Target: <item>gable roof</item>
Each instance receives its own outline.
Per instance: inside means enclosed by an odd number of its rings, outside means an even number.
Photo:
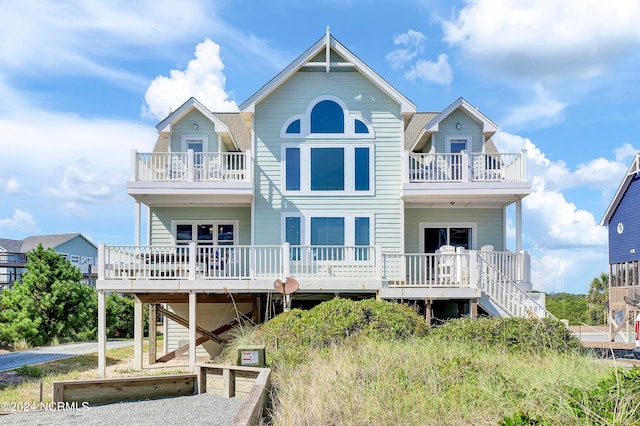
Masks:
[[[0,252],[4,251],[9,252],[15,253],[19,253],[21,249],[22,244],[22,240],[16,240],[0,238]]]
[[[167,117],[155,126],[159,133],[170,131],[171,125],[185,116],[186,114],[195,109],[201,113],[209,120],[214,123],[217,134],[229,137],[232,144],[236,149],[245,150],[250,146],[249,134],[244,125],[238,125],[241,120],[239,113],[213,113],[207,109],[204,105],[195,98],[191,97],[178,108],[167,116]]]
[[[416,145],[421,137],[425,134],[424,129],[425,125],[436,117],[438,113],[416,112],[410,119],[406,125],[404,133],[405,139],[404,144],[405,150],[410,150]]]
[[[498,130],[498,126],[491,120],[474,107],[468,102],[464,98],[460,97],[450,105],[442,112],[438,114],[434,117],[425,125],[423,130],[419,133],[411,146],[411,150],[415,149],[416,145],[421,141],[426,134],[434,133],[439,131],[439,126],[440,122],[450,115],[450,114],[459,109],[484,126],[482,132],[487,140]]]
[[[86,241],[97,249],[97,246],[89,239],[81,233],[70,233],[66,234],[59,234],[35,236],[28,237],[23,240],[20,250],[21,253],[26,253],[38,247],[41,242],[44,248],[55,248],[79,236],[86,240]]]
[[[325,67],[328,74],[332,67],[353,67],[399,104],[403,115],[416,113],[416,106],[409,100],[339,42],[330,33],[328,26],[325,35],[321,38],[278,74],[243,103],[239,106],[241,113],[253,113],[256,105],[286,81],[302,67]],[[343,58],[347,62],[331,62],[331,50]],[[325,57],[324,63],[311,60],[323,52]]]
[[[604,226],[608,225],[612,217],[623,197],[633,179],[640,171],[640,152],[636,152],[635,158],[630,165],[624,178],[620,184],[600,223],[600,226]]]

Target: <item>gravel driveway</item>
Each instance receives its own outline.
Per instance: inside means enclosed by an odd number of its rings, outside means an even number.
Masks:
[[[239,398],[226,399],[220,396],[205,393],[197,395],[151,400],[110,404],[89,407],[83,410],[80,405],[77,411],[45,411],[15,412],[8,414],[3,414],[0,410],[0,424],[21,425],[130,425],[151,425],[155,426],[164,424],[215,425],[230,425],[234,417],[244,400]]]

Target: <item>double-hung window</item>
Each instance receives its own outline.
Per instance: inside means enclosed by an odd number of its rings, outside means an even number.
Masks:
[[[344,146],[305,144],[294,146],[284,146],[283,151],[284,164],[283,171],[283,179],[285,192],[292,194],[339,195],[347,194],[354,195],[371,195],[373,191],[373,145],[350,145]]]

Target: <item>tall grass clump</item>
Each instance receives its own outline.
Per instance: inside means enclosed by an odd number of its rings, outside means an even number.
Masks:
[[[633,416],[639,411],[633,405],[637,393],[628,382],[619,388],[625,390],[600,392],[613,368],[604,362],[584,355],[579,342],[558,321],[512,318],[490,318],[453,320],[428,332],[423,319],[409,308],[393,303],[370,300],[358,302],[337,298],[307,311],[295,310],[280,315],[258,329],[253,337],[267,346],[267,358],[274,369],[271,420],[274,425],[305,424],[378,425],[440,425],[445,424],[528,425],[634,424]]]

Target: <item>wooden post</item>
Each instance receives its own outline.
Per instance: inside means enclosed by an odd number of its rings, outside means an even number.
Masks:
[[[252,320],[254,324],[259,324],[260,322],[261,314],[260,310],[261,306],[261,300],[260,296],[254,296],[252,300],[252,306],[253,304],[252,312],[253,312],[252,316]]]
[[[143,302],[135,295],[134,316],[134,352],[133,369],[143,370],[143,350],[144,318]]]
[[[225,398],[230,398],[235,396],[235,371],[228,369],[223,369],[223,391],[222,396]]]
[[[103,379],[106,375],[106,305],[105,290],[98,290],[98,377]]]
[[[470,317],[473,318],[477,318],[478,316],[478,306],[477,299],[470,299]]]
[[[155,364],[157,359],[157,328],[156,317],[157,319],[156,310],[156,305],[156,303],[149,304],[149,365]]]
[[[191,290],[189,293],[189,371],[193,373],[195,371],[196,357],[196,318],[197,310],[196,312],[197,300],[196,295],[198,294]]]
[[[431,328],[432,312],[432,300],[430,299],[425,299],[425,317],[426,323],[428,328]]]

